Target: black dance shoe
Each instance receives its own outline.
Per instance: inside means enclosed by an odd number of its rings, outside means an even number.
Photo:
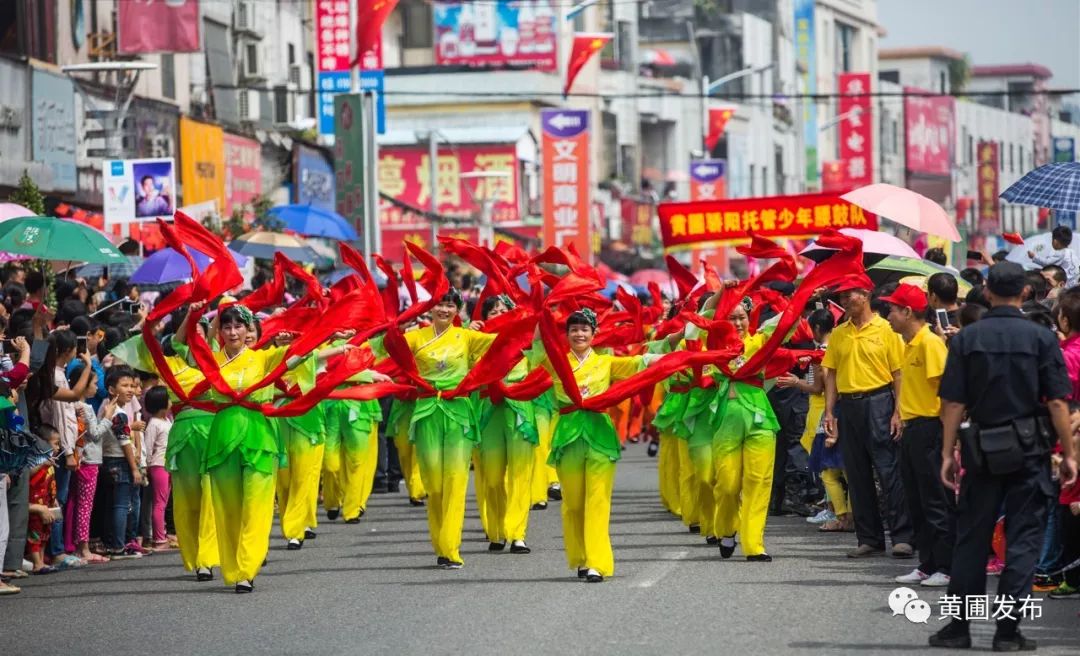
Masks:
[[[772,559],[770,555],[766,553],[751,555],[746,557],[747,562],[772,562]]]
[[[515,554],[527,554],[531,553],[531,550],[523,540],[516,540],[511,543],[510,549],[510,553]]]
[[[719,550],[722,559],[730,559],[734,553],[737,542],[735,541],[734,536],[730,536],[724,538],[719,541]],[[725,544],[725,540],[730,540],[730,545]]]
[[[242,594],[249,593],[253,592],[253,581],[244,580],[236,583],[234,589],[237,594]]]
[[[504,550],[506,546],[506,541],[502,542],[489,542],[488,552],[500,552]]]
[[[305,528],[305,539],[314,539],[318,536],[317,535],[315,531],[309,528]]]
[[[534,503],[531,507],[531,510],[546,510],[548,506],[547,502],[543,501]]]
[[[326,509],[326,516],[328,520],[335,520],[339,517],[340,513],[340,508],[335,508],[331,509]]]

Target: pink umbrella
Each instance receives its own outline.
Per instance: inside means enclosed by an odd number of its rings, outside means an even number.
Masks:
[[[854,190],[840,197],[866,210],[917,231],[942,237],[954,242],[961,240],[954,221],[942,207],[932,200],[914,191],[884,183],[876,183]]]
[[[0,222],[11,219],[31,216],[35,216],[32,211],[20,205],[13,203],[0,203]],[[28,260],[33,258],[28,256],[4,252],[0,252],[0,265],[7,262]]]
[[[20,205],[13,203],[0,203],[0,222],[15,218],[34,216],[34,212]]]
[[[888,256],[898,256],[919,259],[918,255],[907,243],[892,235],[885,233],[863,229],[847,228],[842,228],[839,232],[846,235],[857,238],[863,243],[864,261],[869,265]],[[829,257],[834,251],[813,243],[802,250],[799,254],[819,262]]]

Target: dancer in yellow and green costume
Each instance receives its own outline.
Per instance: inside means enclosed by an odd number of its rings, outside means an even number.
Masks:
[[[169,435],[165,461],[171,477],[173,508],[173,517],[180,554],[185,569],[195,572],[197,581],[212,581],[212,568],[220,566],[220,559],[210,487],[210,479],[202,468],[214,414],[192,406],[174,405],[175,416]],[[144,343],[141,335],[136,335],[111,351],[115,357],[143,371],[156,372],[157,368]],[[165,360],[184,391],[189,392],[204,379],[202,373],[180,356],[166,356]],[[184,346],[173,341],[178,353],[186,353]],[[170,389],[170,395],[175,405],[179,401]],[[184,323],[179,330],[181,335],[186,328]],[[198,328],[205,333],[205,323]],[[200,400],[210,400],[206,394]]]
[[[282,533],[287,542],[287,550],[296,550],[301,548],[305,539],[311,539],[316,537],[319,482],[327,439],[326,435],[325,402],[320,402],[307,412],[299,416],[279,418],[275,420],[286,455],[283,466],[278,470],[276,482],[277,501]]]
[[[612,491],[615,474],[615,463],[621,458],[621,446],[608,413],[576,409],[557,416],[549,461],[556,467],[562,487],[562,513],[564,542],[568,565],[589,582],[599,582],[614,574],[614,561],[609,532]],[[602,394],[615,381],[631,377],[643,368],[646,356],[619,357],[595,352],[592,347],[597,325],[596,317],[589,309],[571,313],[567,321],[567,334],[571,350],[566,355],[582,398]],[[572,402],[558,377],[554,375],[556,401],[560,407],[570,406]],[[551,363],[546,360],[542,365],[552,373]]]
[[[226,585],[234,585],[237,593],[253,592],[253,582],[267,555],[274,505],[275,479],[280,462],[285,458],[282,442],[270,418],[258,411],[239,405],[230,405],[216,413],[211,425],[204,466],[210,478],[222,573]],[[219,312],[219,334],[223,348],[213,352],[221,375],[232,390],[242,390],[261,380],[281,363],[286,354],[286,347],[274,347],[258,350],[248,347],[249,336],[256,331],[254,318],[248,309],[240,305],[232,305]],[[253,393],[247,400],[258,403],[271,401],[272,386]],[[232,401],[215,390],[210,395],[213,402],[225,405]],[[324,358],[337,354],[341,350],[327,349],[319,355]],[[293,368],[310,359],[297,358],[287,364]]]
[[[478,452],[479,466],[475,484],[483,491],[478,496],[478,503],[482,503],[481,518],[491,551],[502,551],[509,540],[511,553],[526,554],[531,552],[525,541],[529,512],[535,449],[539,439],[532,402],[506,399],[493,403],[488,397],[478,397],[477,412],[481,434]],[[515,305],[508,297],[500,295],[487,298],[482,309],[482,317],[486,321],[512,309]],[[525,378],[529,371],[528,362],[522,357],[504,379],[508,383],[516,383]]]
[[[407,493],[412,506],[424,506],[427,495],[420,476],[419,465],[415,456],[414,446],[410,438],[411,419],[415,401],[396,398],[392,401],[387,422],[387,432],[392,435]]]
[[[768,562],[772,560],[765,550],[764,534],[771,491],[775,451],[775,433],[780,427],[761,384],[731,380],[718,375],[714,410],[719,420],[713,443],[715,514],[712,527],[718,537],[721,556],[728,559],[734,554],[736,533],[740,534],[744,553],[748,561]],[[749,334],[749,301],[745,300],[735,306],[728,318],[735,327],[744,347],[742,356],[731,363],[733,371],[761,348],[768,336],[767,329]]]
[[[331,509],[340,514],[346,524],[356,524],[364,514],[372,490],[378,455],[378,426],[383,417],[378,400],[331,399],[323,402],[326,414],[326,449],[323,468],[323,487],[324,505],[330,518]],[[365,370],[348,379],[353,384],[388,380],[383,374]]]
[[[555,468],[548,463],[554,430],[555,418],[557,413],[553,388],[550,388],[532,400],[534,414],[538,435],[538,441],[534,453],[534,461],[530,487],[531,509],[536,510],[547,509],[548,501],[561,499],[561,488]]]
[[[435,395],[421,396],[415,402],[410,421],[410,437],[427,497],[427,509],[431,542],[440,568],[459,569],[464,565],[460,552],[471,451],[480,439],[473,400],[467,397],[444,398],[441,393],[455,388],[491,345],[497,335],[454,326],[453,321],[463,304],[460,294],[453,290],[441,298],[431,311],[432,325],[403,334],[407,345],[414,357],[419,376],[438,391]],[[385,354],[379,340],[372,340],[372,348],[381,356]]]

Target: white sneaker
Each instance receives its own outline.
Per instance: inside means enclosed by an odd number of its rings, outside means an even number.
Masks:
[[[951,578],[949,575],[942,572],[936,572],[920,582],[920,586],[931,587],[946,587],[949,585]]]
[[[807,522],[813,524],[822,524],[836,519],[836,515],[829,508],[825,508],[815,515],[806,519]]]
[[[908,574],[896,577],[894,580],[898,583],[912,584],[921,583],[931,577],[917,568],[914,569]]]

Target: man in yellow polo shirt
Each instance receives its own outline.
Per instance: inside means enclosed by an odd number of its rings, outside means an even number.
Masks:
[[[884,494],[894,558],[910,558],[914,554],[911,545],[914,536],[900,473],[898,440],[901,434],[901,421],[896,400],[900,396],[903,342],[886,321],[870,308],[870,294],[873,284],[863,272],[851,276],[834,289],[848,318],[833,331],[822,365],[826,372],[826,406],[824,421],[826,433],[838,439],[848,484],[858,546],[847,554],[852,559],[884,554],[885,539],[874,476],[875,470]]]
[[[900,416],[903,423],[903,432],[900,444],[900,461],[901,475],[916,537],[919,565],[908,574],[896,577],[897,583],[918,584],[927,587],[948,587],[956,533],[955,495],[944,486],[937,472],[941,470],[943,429],[939,416],[940,402],[938,391],[948,352],[945,342],[929,328],[925,319],[928,303],[927,294],[914,285],[902,284],[891,294],[878,299],[891,305],[888,322],[906,343],[901,371],[903,383],[899,398]]]

